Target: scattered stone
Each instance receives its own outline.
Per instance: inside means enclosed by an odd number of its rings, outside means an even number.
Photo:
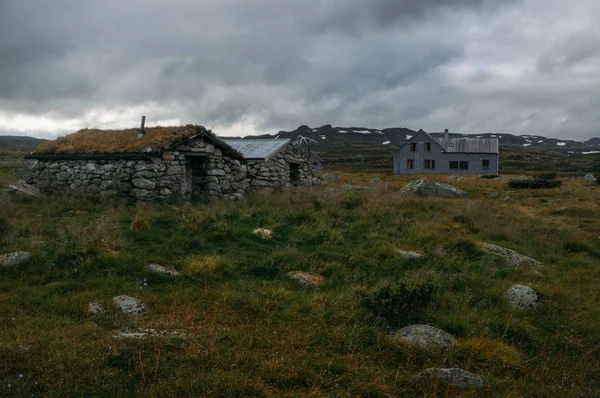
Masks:
[[[187,335],[187,332],[183,330],[176,330],[168,331],[145,328],[138,329],[126,329],[118,332],[113,335],[113,337],[118,338],[131,338],[135,339],[154,338],[184,337]]]
[[[570,194],[574,191],[571,189],[563,189],[561,192],[561,194]]]
[[[18,265],[29,261],[32,257],[31,253],[24,251],[19,251],[21,252],[16,252],[0,255],[0,266],[9,266]]]
[[[97,302],[93,301],[95,302],[90,302],[88,306],[88,312],[91,314],[89,315],[95,316],[105,312],[105,310],[101,303]]]
[[[513,179],[520,181],[528,180],[529,178],[529,177],[525,175],[522,175]]]
[[[497,199],[501,197],[501,194],[497,192],[495,192],[489,195],[489,197],[493,199]]]
[[[586,180],[588,182],[595,183],[596,181],[596,177],[592,174],[587,174],[582,177],[582,178]]]
[[[506,297],[509,304],[512,307],[518,310],[523,310],[532,309],[540,306],[547,299],[542,294],[535,290],[527,286],[516,284],[509,289],[506,293]]]
[[[256,228],[252,233],[252,234],[260,237],[265,240],[271,239],[272,237],[272,230],[267,229],[263,228]]]
[[[181,274],[175,269],[171,267],[167,267],[162,265],[156,264],[150,263],[152,264],[148,264],[146,268],[150,271],[156,273],[167,274],[173,276],[177,276]]]
[[[483,380],[479,377],[467,371],[457,368],[429,368],[419,373],[415,378],[416,380],[423,381],[435,381],[447,383],[456,387],[466,389],[479,389],[483,388]]]
[[[292,271],[287,273],[289,277],[297,282],[301,285],[307,285],[318,286],[325,282],[325,277],[318,275],[314,275],[306,272],[300,271]]]
[[[494,178],[493,179],[493,180],[498,181],[504,182],[505,181],[509,180],[509,178],[503,176],[499,176]]]
[[[530,265],[536,267],[540,267],[544,264],[534,259],[519,253],[513,250],[502,247],[495,245],[483,242],[478,242],[478,245],[489,252],[497,254],[505,258],[509,267],[519,267],[523,265]]]
[[[382,179],[378,177],[373,177],[375,178],[371,179],[370,184],[374,185],[377,184],[381,183],[382,181]]]
[[[517,201],[508,195],[506,195],[503,199],[504,202],[508,202],[512,203]]]
[[[415,259],[419,259],[423,258],[423,255],[419,253],[410,251],[406,251],[399,249],[394,250],[404,259],[411,260]]]
[[[440,329],[427,325],[410,325],[412,326],[405,327],[392,333],[391,338],[406,344],[416,346],[420,348],[431,349],[451,349],[456,343],[456,339],[448,333]]]
[[[441,183],[435,183],[426,178],[422,178],[411,182],[401,189],[401,192],[413,194],[422,197],[431,197],[435,196],[444,197],[466,197],[467,193],[450,185]]]
[[[35,197],[40,195],[41,191],[37,188],[31,185],[27,184],[23,181],[18,181],[18,182],[8,185],[8,188],[14,192],[20,195],[30,197]]]
[[[450,180],[464,180],[464,178],[465,177],[452,175],[447,178]]]
[[[129,315],[134,315],[138,316],[147,314],[148,312],[147,306],[144,303],[137,299],[126,295],[120,295],[113,298],[113,302],[118,311],[124,314]]]
[[[338,182],[339,180],[338,175],[335,173],[329,173],[327,174],[323,174],[319,177],[322,181],[333,182]]]

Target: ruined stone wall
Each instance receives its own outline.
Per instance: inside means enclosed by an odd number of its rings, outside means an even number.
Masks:
[[[223,154],[219,149],[199,138],[187,142],[173,151],[143,159],[129,160],[125,159],[61,160],[36,160],[27,176],[27,183],[47,192],[68,192],[88,194],[96,194],[100,193],[132,197],[139,200],[148,200],[172,196],[220,198],[241,198],[248,186],[246,177],[247,169],[240,161]],[[191,155],[201,155],[207,165],[203,175],[194,179],[186,175],[186,168],[190,164]]]
[[[250,187],[255,190],[271,192],[277,189],[294,187],[295,186],[310,186],[315,185],[317,181],[314,166],[310,158],[310,153],[308,149],[299,144],[291,143],[270,159],[266,161],[257,161],[249,162],[248,167],[248,174],[250,181]],[[292,166],[293,163],[298,166]]]

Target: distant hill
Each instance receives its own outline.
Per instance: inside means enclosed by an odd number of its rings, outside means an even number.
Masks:
[[[21,147],[29,149],[33,149],[39,145],[48,140],[31,137],[21,136],[0,136],[0,145],[15,147]]]
[[[292,131],[281,131],[275,135],[260,135],[253,138],[290,138],[294,140],[300,135],[311,140],[313,148],[325,150],[329,147],[334,147],[350,142],[378,146],[397,146],[404,143],[415,135],[416,131],[406,128],[393,128],[377,129],[362,127],[334,127],[330,125],[326,125],[316,128],[303,125]],[[478,138],[493,137],[499,137],[500,147],[519,147],[531,149],[557,150],[574,149],[583,149],[593,147],[600,147],[600,138],[596,137],[586,141],[565,140],[535,135],[491,134],[457,134],[451,133],[451,137],[474,137]],[[432,131],[431,136],[439,137],[444,133]]]

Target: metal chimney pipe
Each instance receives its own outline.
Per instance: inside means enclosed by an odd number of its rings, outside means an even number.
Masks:
[[[447,139],[449,138],[449,130],[447,129],[445,129],[444,134],[444,138]]]
[[[142,139],[144,137],[145,133],[145,128],[144,130],[146,116],[142,116],[141,125],[139,130],[138,131],[138,139]]]

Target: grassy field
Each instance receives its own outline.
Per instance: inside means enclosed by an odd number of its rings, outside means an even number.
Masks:
[[[469,192],[469,199],[417,199],[397,192],[410,179],[390,175],[342,172],[338,184],[368,185],[374,177],[382,178],[375,193],[332,191],[330,185],[266,196],[254,195],[245,202],[187,203],[180,201],[134,204],[117,199],[64,197],[24,199],[0,192],[0,254],[25,249],[35,255],[29,264],[0,268],[0,396],[172,397],[189,396],[422,396],[575,397],[600,395],[600,187],[576,178],[565,178],[561,190],[510,190],[505,182],[470,177],[450,183]],[[381,321],[363,303],[382,287],[413,286],[429,282],[438,292],[422,303]],[[456,347],[450,352],[426,352],[389,341],[390,331],[416,322],[439,326],[459,339]],[[415,383],[413,375],[428,367],[459,367],[480,375],[485,381],[484,391],[460,391],[443,385]],[[544,263],[541,278],[529,271],[506,268],[502,260],[479,250],[474,244],[480,240],[515,249]],[[505,305],[504,292],[515,283],[529,285],[550,299],[540,311],[515,312]],[[111,298],[119,293],[139,297],[149,306],[150,314],[139,318],[124,317],[112,310]],[[326,282],[318,287],[300,287],[286,276],[294,269],[325,276]],[[137,339],[115,337],[120,330],[141,328],[179,333],[175,336]],[[184,275],[177,277],[158,276],[144,270],[150,262],[173,266]],[[401,260],[395,249],[416,250],[426,255],[422,260]],[[96,299],[110,311],[90,317],[86,305]],[[260,227],[272,229],[274,238],[264,241],[251,232]]]

